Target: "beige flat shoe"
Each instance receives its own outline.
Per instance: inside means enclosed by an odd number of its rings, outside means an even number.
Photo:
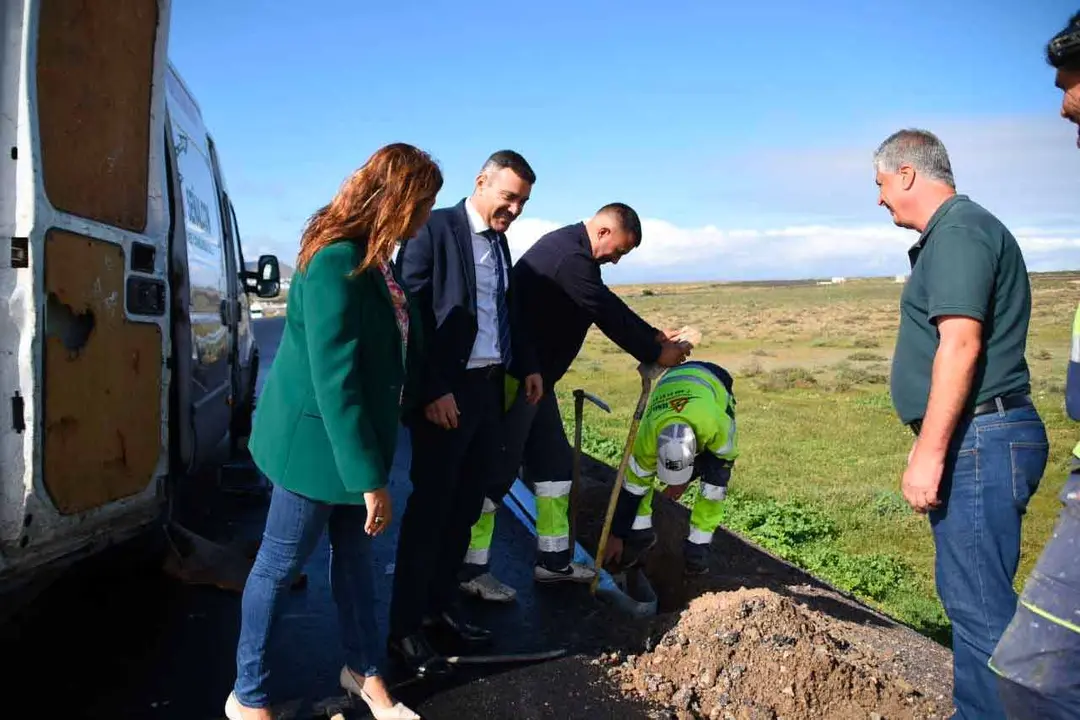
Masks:
[[[242,715],[241,706],[234,693],[231,691],[225,704],[225,715],[228,720],[243,720]]]
[[[351,695],[359,696],[366,704],[375,720],[422,720],[421,717],[402,703],[398,701],[392,708],[378,708],[373,704],[373,700],[364,690],[347,666],[343,666],[340,672],[339,681],[342,688]]]

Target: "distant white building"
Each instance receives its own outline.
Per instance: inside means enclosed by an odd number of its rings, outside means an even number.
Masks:
[[[905,283],[907,279],[907,275],[896,275],[894,278],[894,282],[900,284]]]
[[[841,284],[846,282],[846,278],[844,277],[834,277],[830,280],[832,284]]]

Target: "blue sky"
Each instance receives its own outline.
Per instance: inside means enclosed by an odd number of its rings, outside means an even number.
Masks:
[[[899,127],[921,126],[939,133],[950,152],[959,188],[1000,216],[1020,238],[1032,270],[1080,266],[1080,152],[1075,145],[1076,129],[1057,116],[1060,99],[1041,49],[1078,6],[1058,0],[1018,3],[1011,0],[887,3],[850,0],[713,3],[697,1],[500,3],[400,2],[185,0],[173,3],[169,55],[196,96],[221,154],[248,255],[271,250],[291,265],[303,221],[378,147],[393,140],[414,143],[435,155],[447,177],[439,204],[451,204],[470,192],[477,168],[491,151],[508,146],[525,154],[539,176],[531,202],[510,232],[515,255],[546,230],[587,217],[602,204],[616,199],[633,205],[645,221],[645,243],[617,267],[604,270],[609,282],[885,274],[904,272],[910,233],[893,228],[884,209],[876,207],[870,155],[880,140]]]

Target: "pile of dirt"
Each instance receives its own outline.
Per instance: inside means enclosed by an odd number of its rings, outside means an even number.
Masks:
[[[705,594],[691,602],[673,626],[641,656],[606,655],[597,662],[610,665],[608,673],[627,695],[642,697],[680,720],[695,718],[746,720],[791,720],[803,718],[829,718],[833,720],[884,720],[944,718],[949,706],[926,697],[907,681],[884,668],[888,663],[849,639],[845,625],[770,590],[761,588]]]
[[[658,494],[653,501],[653,519],[658,541],[646,561],[645,572],[658,598],[658,615],[643,627],[624,621],[617,625],[619,636],[611,640],[607,651],[618,650],[625,656],[654,650],[646,639],[663,636],[684,614],[689,619],[687,608],[719,600],[709,600],[710,596],[736,597],[747,588],[766,590],[769,597],[780,596],[814,619],[813,627],[825,627],[831,636],[843,638],[850,647],[845,657],[854,657],[855,653],[873,658],[878,665],[874,678],[893,677],[917,689],[923,698],[934,700],[939,710],[937,717],[947,717],[951,711],[952,677],[952,655],[948,648],[898,623],[722,527],[718,528],[711,548],[709,573],[691,578],[683,574],[683,544],[688,532],[689,514],[686,508]],[[586,455],[582,459],[582,481],[578,498],[578,539],[589,553],[595,552],[615,473],[614,469]],[[717,612],[716,628],[725,628],[728,621]],[[736,709],[728,710],[733,717],[739,717]],[[891,717],[880,709],[876,712],[884,717]],[[819,714],[811,717],[832,717]]]

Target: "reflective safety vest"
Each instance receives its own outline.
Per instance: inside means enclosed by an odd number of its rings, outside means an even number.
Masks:
[[[641,420],[628,465],[626,483],[640,486],[653,484],[656,476],[657,439],[662,429],[670,424],[681,422],[690,426],[697,438],[697,453],[709,452],[721,459],[733,462],[739,456],[738,448],[734,398],[719,377],[705,367],[689,363],[669,369],[658,383],[650,396],[646,410]]]

